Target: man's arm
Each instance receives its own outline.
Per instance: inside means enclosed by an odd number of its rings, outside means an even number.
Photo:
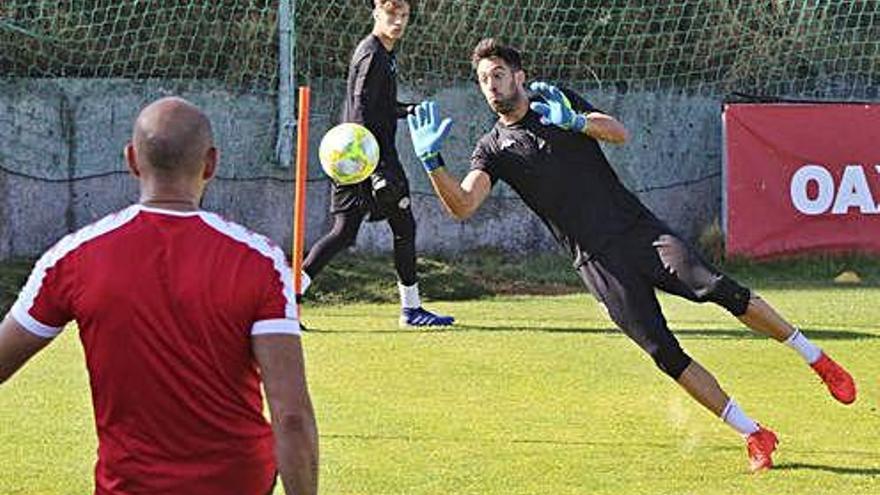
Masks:
[[[492,188],[491,180],[488,174],[480,170],[473,170],[467,174],[460,184],[444,167],[439,167],[429,173],[429,177],[436,193],[449,214],[458,220],[464,220],[468,218],[475,212],[488,196]]]
[[[0,385],[8,379],[34,355],[50,343],[53,339],[40,337],[28,331],[10,315],[7,315],[0,325]]]
[[[624,144],[629,138],[629,134],[625,126],[613,117],[609,115],[599,112],[591,112],[586,115],[587,124],[584,133],[595,139],[615,144]]]
[[[427,173],[438,196],[450,215],[459,220],[463,220],[471,216],[485,200],[491,190],[492,184],[489,174],[480,170],[472,170],[460,184],[446,170],[440,155],[440,150],[453,122],[448,118],[441,120],[434,101],[427,101],[418,105],[412,115],[407,118],[414,150]]]
[[[565,94],[558,88],[550,84],[542,82],[533,82],[529,88],[538,93],[544,98],[545,102],[534,102],[530,105],[533,110],[541,115],[541,122],[546,125],[554,125],[564,129],[585,134],[595,139],[616,144],[624,144],[630,136],[624,126],[612,116],[593,110],[589,104],[580,99],[584,106],[592,109],[582,114]]]
[[[313,409],[306,382],[304,362],[300,337],[296,335],[267,334],[252,336],[252,348],[260,370],[271,414],[271,419],[275,440],[277,464],[285,491],[288,495],[317,495],[318,477],[318,433]]]
[[[371,106],[377,90],[378,80],[378,72],[374,67],[374,60],[372,52],[367,54],[360,54],[361,58],[351,66],[353,85],[347,89],[350,93],[346,96],[350,106],[344,120],[371,127],[373,123],[368,121],[374,112]]]

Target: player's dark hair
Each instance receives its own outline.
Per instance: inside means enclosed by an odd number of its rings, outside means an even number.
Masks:
[[[473,51],[471,60],[473,68],[476,69],[481,60],[489,58],[498,58],[502,60],[513,70],[522,70],[522,59],[519,51],[512,47],[504,44],[493,38],[483,38],[475,47]]]
[[[411,12],[415,7],[415,0],[366,0],[367,5],[371,9],[375,8],[384,7],[386,3],[391,3],[395,7],[405,4],[410,6]]]
[[[409,22],[413,23],[416,17],[416,0],[364,0],[371,11],[378,8],[394,10],[404,5],[408,5],[410,9],[409,18]]]

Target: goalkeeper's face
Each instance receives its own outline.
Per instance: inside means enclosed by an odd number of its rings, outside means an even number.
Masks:
[[[528,102],[523,84],[525,77],[523,70],[514,70],[499,57],[483,58],[477,65],[477,77],[481,91],[492,109],[499,115],[505,115],[516,113],[523,105],[527,106]]]

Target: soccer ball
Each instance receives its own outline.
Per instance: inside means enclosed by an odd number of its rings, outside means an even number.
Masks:
[[[379,145],[373,134],[364,126],[354,123],[343,123],[332,128],[323,136],[319,148],[319,159],[325,173],[339,185],[348,185],[358,183],[369,177],[375,169],[379,160]]]

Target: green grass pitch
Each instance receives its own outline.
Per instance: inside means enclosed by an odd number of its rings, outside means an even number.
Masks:
[[[734,432],[687,397],[674,383],[658,372],[648,357],[614,329],[600,308],[586,295],[500,297],[428,304],[429,308],[453,313],[461,324],[452,331],[424,332],[397,329],[395,304],[306,305],[304,318],[312,329],[305,337],[309,378],[321,432],[321,493],[361,495],[513,494],[658,494],[669,495],[880,494],[880,288],[768,288],[761,293],[855,375],[861,396],[852,407],[839,406],[794,352],[766,338],[753,336],[719,308],[662,296],[667,315],[687,351],[709,368],[749,414],[778,432],[781,442],[773,472],[748,475],[744,443]],[[72,327],[0,390],[0,494],[91,494],[95,441],[82,353]]]

